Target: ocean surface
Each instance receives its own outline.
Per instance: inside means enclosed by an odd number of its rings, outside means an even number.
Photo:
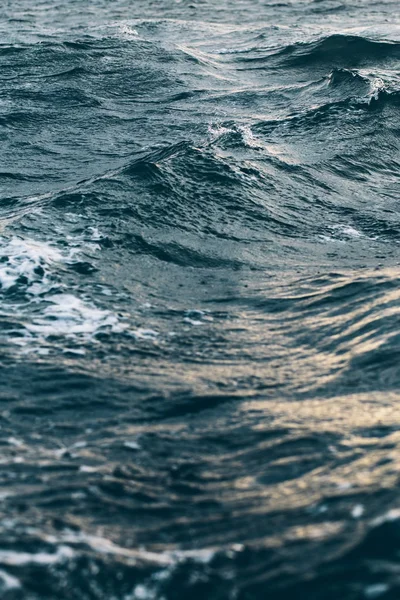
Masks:
[[[0,598],[14,600],[399,600],[400,591],[400,7],[396,0],[37,0],[4,0],[0,14]]]

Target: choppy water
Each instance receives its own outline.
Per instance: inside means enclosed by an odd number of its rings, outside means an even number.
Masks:
[[[400,392],[400,216],[400,21],[398,2],[361,0],[113,1],[7,0],[0,10],[0,321],[1,325],[0,434],[0,595],[7,600],[113,600],[398,599],[400,592]]]

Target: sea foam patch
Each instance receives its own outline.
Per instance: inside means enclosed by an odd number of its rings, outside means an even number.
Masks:
[[[13,236],[8,239],[4,237],[0,238],[0,295],[2,299],[1,317],[12,323],[18,320],[18,329],[8,327],[8,342],[12,342],[25,353],[33,352],[47,355],[55,342],[55,337],[74,341],[75,346],[90,341],[94,341],[94,336],[101,331],[123,331],[127,327],[116,314],[109,310],[97,307],[90,299],[80,297],[79,293],[70,289],[63,280],[62,266],[66,264],[82,250],[74,243],[72,247],[63,252],[50,243]]]
[[[4,238],[0,238],[0,292],[6,292],[17,286],[29,291],[29,295],[36,295],[46,291],[50,283],[48,276],[52,264],[63,261],[62,254],[55,248],[46,243],[33,240],[28,240],[15,237],[8,240]]]
[[[120,330],[118,318],[110,311],[97,308],[93,305],[85,302],[72,294],[60,293],[52,296],[48,299],[49,305],[45,308],[38,317],[34,318],[31,323],[27,324],[28,331],[45,336],[61,335],[67,337],[72,337],[78,335],[86,336],[91,335],[101,328],[108,327]]]

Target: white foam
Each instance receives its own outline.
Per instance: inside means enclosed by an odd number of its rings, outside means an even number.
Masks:
[[[0,491],[0,502],[1,502],[8,498],[13,496],[14,494],[13,492],[9,491]],[[7,460],[3,460],[2,459],[1,464],[7,464]]]
[[[374,519],[372,523],[374,526],[378,526],[386,522],[391,522],[396,521],[400,519],[400,509],[396,508],[392,509],[391,509],[387,512],[381,516],[378,517]]]
[[[63,545],[58,547],[55,553],[41,552],[36,553],[20,552],[8,550],[0,550],[0,563],[11,566],[43,565],[53,565],[73,558],[74,554],[73,550],[69,547]]]
[[[371,88],[369,94],[369,102],[373,101],[372,100],[372,99],[377,100],[379,96],[380,92],[384,91],[386,88],[384,81],[381,78],[377,77],[372,80],[371,84]]]
[[[124,443],[124,447],[125,447],[132,450],[140,450],[141,448],[141,446],[135,441],[125,441]]]
[[[99,308],[92,302],[66,290],[60,278],[60,265],[68,263],[71,259],[89,246],[91,250],[100,248],[96,242],[103,237],[97,228],[89,228],[87,234],[82,238],[72,240],[66,252],[62,252],[50,243],[29,239],[24,239],[15,236],[9,239],[0,236],[0,293],[7,293],[15,286],[22,295],[22,302],[11,304],[2,303],[2,314],[12,319],[16,317],[25,330],[9,331],[8,340],[20,348],[20,353],[35,353],[41,355],[49,354],[50,348],[49,337],[60,337],[82,341],[95,340],[94,336],[99,332],[105,330],[115,332],[126,330],[127,326],[110,310]],[[71,350],[80,356],[85,352],[82,348],[74,348]]]
[[[34,240],[24,240],[14,236],[10,241],[0,237],[0,285],[2,291],[7,291],[13,286],[17,284],[21,277],[26,278],[26,284],[29,289],[29,293],[34,295],[43,292],[48,287],[49,283],[46,272],[45,267],[62,260],[62,255],[57,249],[46,243],[38,242]],[[37,272],[40,268],[44,271],[43,275]]]
[[[121,35],[121,37],[128,38],[128,39],[132,37],[138,37],[138,31],[135,29],[126,24],[124,24],[119,27],[119,31]]]
[[[3,586],[3,587],[2,591],[19,589],[21,588],[21,584],[19,580],[15,577],[7,573],[3,570],[0,570],[0,578],[2,582]]]
[[[198,326],[203,325],[207,322],[213,321],[213,317],[209,315],[204,311],[194,309],[196,310],[190,310],[186,311],[183,321],[190,324],[194,326]]]
[[[71,552],[73,549],[69,546],[85,544],[98,553],[119,556],[136,561],[150,562],[162,568],[174,566],[183,561],[190,559],[202,564],[208,564],[215,556],[215,549],[211,548],[207,548],[196,550],[181,550],[161,552],[152,552],[142,548],[125,548],[118,545],[106,538],[72,530],[66,530],[58,536],[50,535],[44,537],[46,542],[57,545],[61,548],[68,548]],[[237,552],[243,549],[239,544],[231,547],[231,551]]]
[[[140,328],[132,332],[132,334],[136,339],[141,340],[153,340],[159,336],[159,333],[153,330],[149,329],[144,329]]]
[[[389,586],[386,584],[382,583],[378,583],[366,587],[364,591],[364,596],[369,599],[373,599],[377,598],[385,593],[389,590]]]
[[[131,594],[125,596],[123,600],[164,600],[164,596],[160,596],[160,583],[170,578],[175,568],[181,561],[189,558],[197,562],[204,564],[208,564],[215,556],[215,551],[206,549],[202,550],[192,551],[182,551],[169,554],[173,560],[171,564],[150,576],[146,582],[136,585]],[[231,551],[235,551],[234,547]]]
[[[80,472],[85,473],[95,473],[99,471],[100,469],[99,467],[95,467],[90,465],[81,465],[79,469]]]
[[[330,242],[345,243],[343,242],[345,241],[336,239],[330,236],[320,234],[318,237],[321,241],[326,242]]]
[[[373,241],[377,239],[376,237],[367,236],[361,231],[357,229],[353,226],[348,224],[339,224],[328,227],[332,235],[321,234],[317,237],[322,240],[328,242],[345,243],[351,240],[360,239],[370,240]]]
[[[135,562],[139,560],[152,563],[160,567],[166,567],[175,564],[176,560],[168,553],[157,553],[149,552],[144,549],[134,549],[124,548],[118,545],[104,537],[68,530],[58,537],[54,536],[46,536],[46,541],[55,544],[61,544],[61,548],[67,547],[64,544],[80,544],[84,543],[97,553],[113,555],[123,557],[131,560]]]
[[[238,127],[238,129],[242,136],[243,141],[246,146],[255,148],[259,148],[260,146],[259,142],[256,139],[249,125],[242,125]]]
[[[106,327],[117,330],[119,323],[118,319],[114,314],[107,310],[101,310],[71,294],[57,294],[50,297],[46,300],[50,303],[48,307],[44,309],[40,316],[36,318],[30,323],[26,324],[27,331],[45,336],[64,336],[68,338],[78,335],[92,335],[99,330]]]
[[[18,447],[21,447],[25,444],[20,440],[18,439],[13,437],[9,437],[7,440],[8,444]]]
[[[132,595],[126,596],[124,600],[157,600],[157,590],[151,587],[141,584],[135,586]]]
[[[208,132],[212,141],[216,141],[219,138],[229,133],[234,133],[235,130],[233,128],[229,128],[224,126],[220,124],[210,124],[208,128]]]
[[[334,229],[336,228],[340,230],[343,234],[350,237],[359,238],[363,236],[363,234],[355,228],[349,225],[345,226],[335,226]]]
[[[358,519],[361,518],[365,511],[364,506],[360,504],[354,506],[351,512],[351,514],[354,519]]]
[[[213,142],[217,140],[221,137],[230,133],[239,133],[245,146],[249,147],[260,148],[260,143],[256,139],[251,129],[250,125],[243,124],[239,125],[234,125],[231,127],[227,127],[221,124],[218,123],[214,124],[210,124],[208,128],[208,132],[211,139],[210,141]]]

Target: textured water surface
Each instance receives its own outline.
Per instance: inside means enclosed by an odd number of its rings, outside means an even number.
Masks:
[[[12,0],[0,8],[0,595],[4,600],[239,600],[288,599],[327,600],[398,599],[400,592],[400,367],[400,142],[400,20],[398,3],[390,0],[190,1]]]

